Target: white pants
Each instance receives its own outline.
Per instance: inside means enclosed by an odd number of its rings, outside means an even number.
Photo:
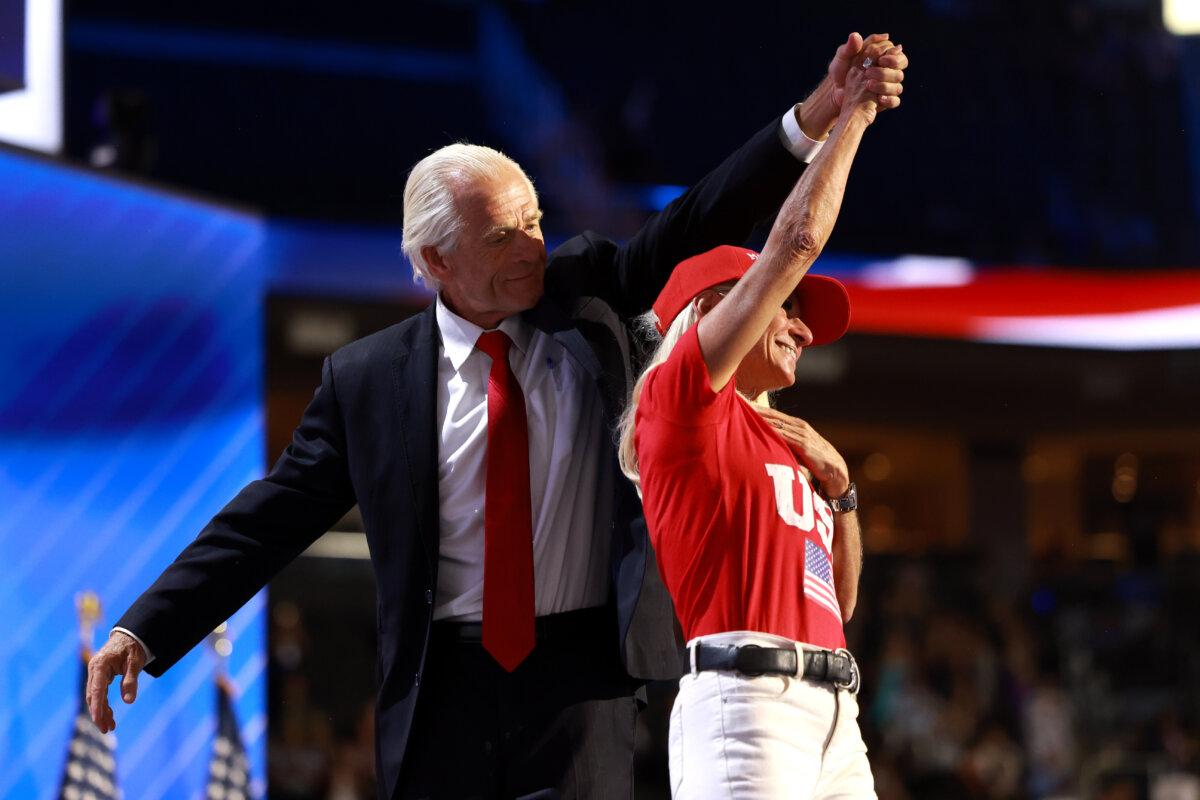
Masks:
[[[732,671],[708,670],[684,675],[671,715],[669,749],[672,795],[675,800],[722,798],[790,798],[807,799],[875,798],[874,783],[857,719],[857,698],[849,692],[798,678],[776,675],[748,677]],[[701,637],[688,644],[741,645],[810,648],[779,637],[761,633],[733,632]]]

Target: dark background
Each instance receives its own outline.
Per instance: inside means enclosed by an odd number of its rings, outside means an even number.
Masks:
[[[639,205],[623,189],[658,184],[688,184],[757,126],[809,92],[847,32],[885,30],[911,54],[902,114],[885,115],[860,157],[833,247],[856,252],[949,254],[987,261],[1123,268],[1189,264],[1197,249],[1194,109],[1184,103],[1189,79],[1183,41],[1162,30],[1160,3],[1137,0],[1094,2],[862,2],[852,8],[753,0],[740,4],[595,2],[220,3],[171,9],[160,3],[73,0],[67,31],[67,152],[84,161],[98,144],[120,142],[122,166],[154,178],[286,214],[395,222],[406,169],[421,155],[452,140],[468,139],[509,150],[534,175],[547,202],[549,225],[571,232],[579,215],[601,230],[632,229]]]

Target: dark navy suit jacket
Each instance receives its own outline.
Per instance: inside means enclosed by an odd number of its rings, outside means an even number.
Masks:
[[[412,318],[339,349],[324,362],[321,382],[288,447],[267,476],[246,486],[206,527],[116,624],[137,633],[156,656],[146,671],[156,676],[164,672],[357,503],[363,518],[377,584],[379,690],[376,734],[380,797],[390,797],[398,779],[428,650],[439,553],[437,390],[436,381],[440,340],[432,305]],[[545,298],[525,315],[530,323],[556,338],[591,374],[604,401],[608,428],[613,430],[635,373],[627,320],[648,309],[676,263],[719,244],[745,241],[755,224],[776,211],[804,167],[783,147],[777,120],[757,134],[696,185],[654,217],[624,246],[586,232],[555,249],[548,261]],[[615,609],[614,639],[630,677],[642,680],[678,677],[679,665],[672,626],[673,610],[654,563],[636,491],[619,473],[614,445],[610,460],[614,474],[610,605]]]

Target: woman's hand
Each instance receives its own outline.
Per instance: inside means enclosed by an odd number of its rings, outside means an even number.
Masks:
[[[845,76],[842,103],[842,117],[855,113],[862,113],[868,123],[873,122],[880,105],[880,95],[893,96],[897,105],[903,87],[899,81],[882,79],[887,78],[903,78],[902,71],[876,67],[876,63],[887,54],[891,63],[897,55],[904,57],[887,38],[871,38],[857,55]],[[890,73],[900,72],[899,77]]]
[[[800,463],[807,467],[820,484],[824,495],[828,497],[841,497],[849,488],[848,466],[842,456],[805,421],[753,402],[753,407],[770,425],[776,429],[795,454]]]
[[[904,75],[909,63],[901,44],[888,49],[867,72],[867,77],[871,82],[868,88],[878,95],[878,107],[880,111],[898,108],[901,102],[900,95],[903,91]]]
[[[827,76],[821,83],[794,111],[802,131],[811,139],[824,140],[836,122],[842,106],[846,77],[850,69],[861,63],[860,53],[865,45],[890,39],[887,33],[872,34],[865,39],[855,31],[837,49],[827,68]],[[867,78],[872,81],[871,90],[878,95],[878,109],[882,111],[898,107],[905,73],[909,63],[902,46],[897,45],[889,48],[867,71]]]

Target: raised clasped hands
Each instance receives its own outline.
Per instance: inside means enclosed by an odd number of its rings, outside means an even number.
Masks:
[[[852,33],[844,44],[839,47],[828,67],[828,74],[834,85],[833,101],[842,111],[855,107],[867,108],[873,121],[876,111],[893,109],[899,106],[903,88],[904,72],[909,63],[902,46],[893,44],[887,33],[873,34],[864,39],[857,33]]]

